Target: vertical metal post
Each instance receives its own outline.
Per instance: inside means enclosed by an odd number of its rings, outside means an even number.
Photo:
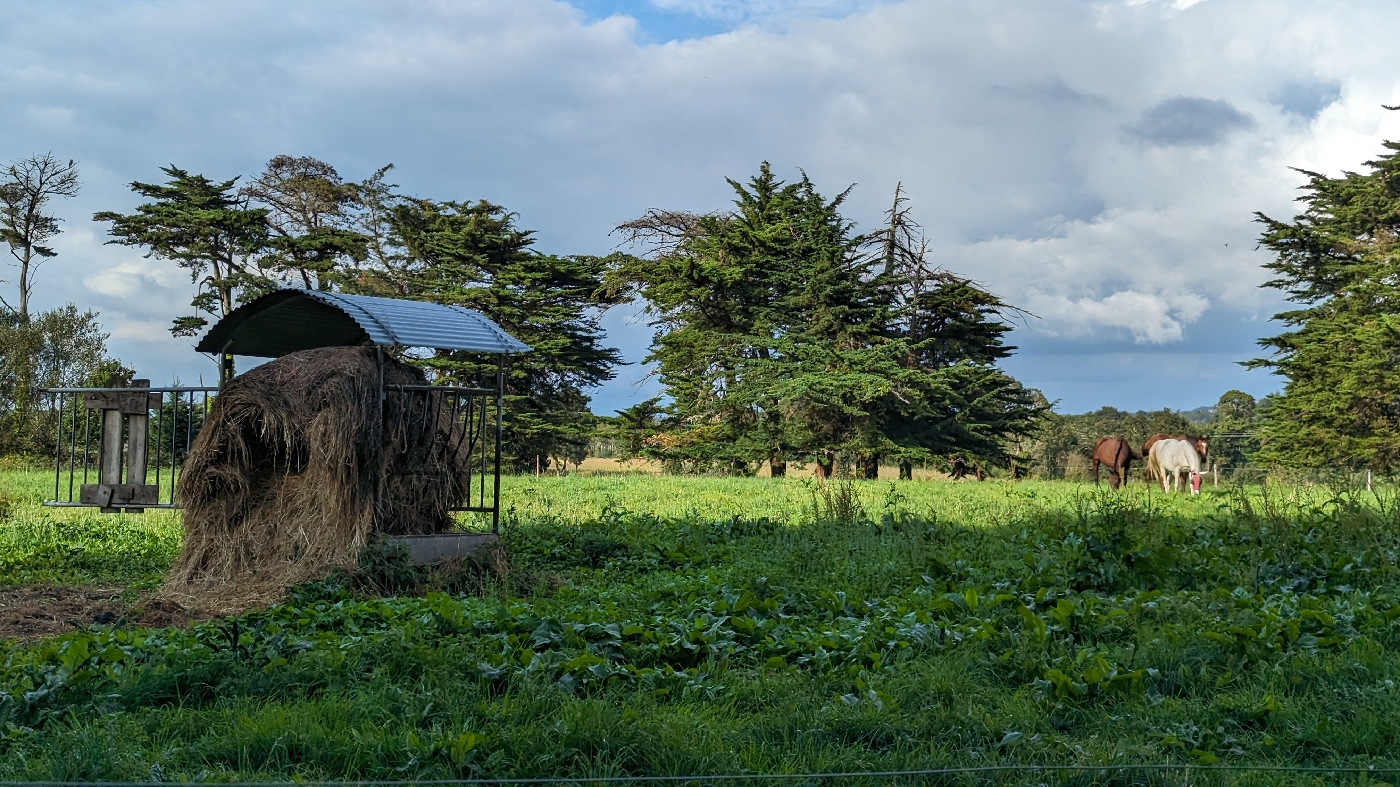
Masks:
[[[154,464],[156,474],[155,484],[159,490],[161,484],[163,452],[163,443],[161,439],[162,429],[165,423],[164,414],[164,400],[165,394],[161,392],[156,409],[156,421],[153,433],[157,446],[157,451]],[[156,499],[159,503],[159,493]]]
[[[184,456],[187,457],[191,449],[193,436],[193,404],[194,392],[190,390],[187,411],[184,447]]]
[[[495,450],[494,481],[492,515],[492,533],[499,534],[499,522],[501,462],[503,418],[504,368],[504,354],[498,354],[497,359],[496,423]]]
[[[386,397],[384,385],[385,378],[383,348],[379,345],[375,345],[377,360],[378,383],[379,401],[384,402]]]
[[[371,516],[372,526],[378,526],[381,513],[381,506],[386,479],[384,475],[388,463],[383,456],[383,446],[385,431],[386,394],[384,385],[385,373],[383,350],[382,346],[375,344],[378,385],[378,410],[376,416],[378,423],[378,437],[375,444],[380,457],[376,465],[371,507]],[[401,390],[400,406],[406,409],[410,408],[411,398]]]
[[[235,375],[234,356],[227,351],[231,345],[231,340],[226,342],[219,355],[219,387],[221,388]]]
[[[50,394],[52,404],[56,405],[58,412],[56,420],[57,426],[55,445],[55,485],[54,500],[58,500],[60,492],[60,485],[62,458],[62,421],[64,413],[63,403],[64,395],[60,393]],[[70,466],[70,477],[73,471]]]
[[[474,437],[476,428],[475,393],[469,393],[466,398],[467,406],[462,439],[466,444],[466,506],[471,507],[472,474],[475,446]],[[479,467],[478,473],[484,473],[484,467]],[[483,398],[483,408],[485,403]]]
[[[74,394],[72,398],[73,408],[73,415],[70,424],[70,435],[68,501],[73,501],[73,495],[76,440],[76,416],[79,402],[78,395]],[[90,432],[91,428],[91,413],[84,407],[84,449],[83,484],[87,482],[91,450]]]
[[[169,426],[171,439],[169,455],[170,459],[170,494],[168,502],[173,503],[173,498],[176,482],[178,446],[177,442],[178,428],[178,414],[180,403],[183,399],[183,395],[176,390],[170,393],[171,411],[171,416],[169,420]]]

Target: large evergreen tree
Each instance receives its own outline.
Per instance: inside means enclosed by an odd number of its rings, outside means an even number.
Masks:
[[[58,253],[48,245],[60,232],[60,219],[48,212],[50,201],[56,197],[73,198],[79,191],[79,174],[74,160],[63,162],[46,153],[13,162],[0,173],[0,242],[7,246],[17,268],[15,304],[11,304],[0,294],[0,321],[17,323],[22,332],[31,321],[30,302],[39,268]],[[4,361],[7,371],[16,377],[14,411],[18,421],[28,420],[37,401],[30,396],[38,388],[32,383],[41,373],[31,355],[10,355]]]
[[[1004,320],[1018,311],[970,280],[930,264],[928,246],[917,223],[911,219],[902,188],[898,185],[883,228],[871,235],[867,245],[880,253],[889,300],[889,319],[885,333],[895,345],[902,387],[883,399],[878,424],[884,445],[875,445],[862,457],[866,477],[875,478],[881,453],[899,462],[901,477],[911,478],[913,465],[946,462],[957,464],[1006,463],[1015,458],[1010,447],[1035,430],[1037,418],[1048,409],[1037,393],[1025,388],[995,365],[1017,349],[1003,342],[1011,328]]]
[[[679,430],[668,439],[669,457],[697,468],[719,466],[746,473],[754,462],[768,461],[775,475],[783,474],[788,456],[826,456],[849,439],[853,427],[886,385],[883,375],[869,375],[869,333],[878,326],[879,292],[868,276],[868,259],[859,253],[861,241],[838,211],[845,195],[826,201],[807,178],[786,185],[765,164],[747,184],[729,181],[736,195],[732,212],[701,215],[656,211],[621,227],[629,240],[650,244],[652,253],[624,264],[615,275],[644,299],[657,332],[648,361],[656,364]]]
[[[594,257],[545,255],[534,251],[532,232],[518,228],[515,215],[489,202],[440,202],[402,198],[384,210],[383,248],[392,247],[393,265],[366,269],[349,287],[354,290],[459,305],[478,310],[533,349],[511,360],[506,377],[505,462],[520,470],[565,460],[587,443],[593,419],[584,390],[611,378],[621,358],[616,350],[605,347],[597,318],[610,301],[599,294],[608,261]],[[467,353],[441,353],[418,361],[445,382],[461,385],[495,387],[495,358]]]
[[[172,260],[189,272],[199,291],[191,302],[196,314],[175,319],[171,331],[178,336],[196,334],[210,323],[206,315],[220,318],[232,310],[245,292],[259,293],[274,286],[253,259],[266,246],[268,230],[266,209],[249,208],[234,190],[237,178],[219,182],[172,166],[161,169],[169,179],[165,184],[131,183],[130,189],[151,201],[138,206],[130,215],[105,210],[94,215],[96,221],[111,222],[109,243],[145,248],[151,256]]]
[[[904,217],[886,234],[859,235],[839,211],[847,194],[825,200],[805,175],[795,183],[782,183],[765,163],[747,184],[729,181],[736,195],[731,211],[704,215],[654,211],[621,227],[629,241],[651,244],[647,255],[622,264],[615,277],[645,300],[656,334],[650,357],[671,400],[664,454],[673,461],[745,472],[766,459],[775,475],[783,475],[789,457],[814,460],[823,476],[843,454],[872,474],[882,456],[897,455],[903,463],[926,462],[941,452],[1000,460],[1005,438],[1028,428],[1037,410],[1021,387],[992,365],[1012,349],[1000,347],[1004,327],[994,319],[1004,304],[964,279],[906,264],[913,256]]]
[[[46,153],[13,162],[0,173],[0,239],[8,248],[18,267],[16,304],[12,306],[0,295],[0,308],[17,313],[20,321],[26,323],[31,319],[29,305],[35,282],[35,274],[44,261],[55,256],[56,252],[47,244],[60,233],[60,219],[48,213],[48,203],[55,197],[73,198],[79,191],[79,175],[75,162],[70,160],[65,163]]]
[[[327,290],[341,281],[355,262],[367,256],[367,238],[353,229],[357,209],[361,208],[359,184],[346,183],[333,166],[311,157],[279,155],[270,160],[261,174],[238,193],[266,212],[268,235],[258,265],[298,287]]]
[[[1246,362],[1247,367],[1268,368],[1288,380],[1281,395],[1273,399],[1259,430],[1261,448],[1257,458],[1264,463],[1306,467],[1337,466],[1392,471],[1400,464],[1400,296],[1400,143],[1384,142],[1385,152],[1361,173],[1345,172],[1338,178],[1299,169],[1309,179],[1299,200],[1304,210],[1288,222],[1256,214],[1264,229],[1259,243],[1276,256],[1265,266],[1277,276],[1263,286],[1281,289],[1297,307],[1274,316],[1289,329],[1259,343],[1274,354]]]

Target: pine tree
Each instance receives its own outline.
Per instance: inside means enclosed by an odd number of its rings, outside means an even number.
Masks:
[[[13,162],[0,173],[0,239],[8,248],[18,267],[16,306],[12,306],[0,296],[0,307],[17,312],[20,322],[27,323],[31,317],[29,305],[35,282],[34,278],[40,265],[57,254],[47,243],[60,233],[60,219],[45,212],[48,204],[55,197],[70,198],[78,194],[79,174],[75,162],[70,160],[65,163],[46,153]]]
[[[655,211],[621,227],[627,240],[651,244],[650,253],[623,265],[614,277],[644,298],[656,332],[650,357],[670,398],[671,432],[666,439],[666,456],[695,468],[716,467],[747,473],[753,462],[767,460],[774,476],[783,474],[788,457],[815,460],[819,475],[828,475],[843,455],[873,478],[882,456],[897,455],[907,467],[953,451],[980,458],[1005,459],[1004,439],[1030,431],[1039,408],[1026,391],[992,364],[1012,351],[1000,339],[1009,328],[996,319],[1010,307],[967,281],[923,266],[898,192],[892,224],[885,232],[861,236],[840,212],[846,193],[827,201],[806,176],[788,185],[776,179],[766,162],[747,184],[729,181],[736,195],[730,212],[702,215]]]
[[[386,286],[394,295],[468,307],[481,312],[533,349],[511,359],[506,378],[505,462],[521,470],[574,456],[588,442],[593,421],[584,390],[612,378],[621,355],[603,345],[598,313],[611,302],[599,293],[609,261],[595,257],[546,255],[533,251],[533,233],[516,227],[516,215],[488,202],[436,202],[428,200],[401,200],[386,214],[395,243],[401,246],[402,267],[360,278],[357,288],[371,292]],[[444,381],[467,386],[495,387],[496,359],[475,354],[442,352],[419,361]]]
[[[652,244],[652,254],[623,265],[616,275],[645,300],[657,334],[648,361],[656,364],[681,433],[670,435],[670,457],[698,469],[714,466],[742,474],[766,459],[774,475],[783,475],[789,456],[826,458],[848,439],[852,424],[864,415],[859,405],[881,381],[863,377],[861,356],[876,325],[876,287],[866,279],[867,261],[858,252],[862,242],[838,211],[846,194],[825,201],[808,178],[789,184],[777,179],[766,162],[747,184],[728,181],[736,196],[731,212],[701,215],[654,211],[621,227],[628,240]]]
[[[898,461],[901,478],[911,478],[915,464],[1002,465],[1014,459],[1009,447],[1037,430],[1039,417],[1049,409],[1037,392],[1026,389],[995,365],[1017,349],[1003,342],[1011,327],[1004,320],[1018,311],[970,280],[929,264],[929,246],[911,215],[901,186],[897,186],[884,228],[866,241],[881,257],[889,300],[885,334],[890,340],[900,384],[883,399],[876,418],[884,444],[872,444],[864,458],[865,476],[874,479],[882,454]]]
[[[267,210],[247,208],[233,189],[237,178],[219,183],[172,166],[161,169],[170,179],[163,185],[133,182],[130,189],[151,201],[141,205],[130,215],[105,210],[94,215],[94,220],[111,222],[109,243],[146,248],[152,256],[172,260],[188,271],[200,290],[191,302],[197,314],[175,319],[171,332],[177,336],[194,335],[209,323],[200,313],[221,317],[229,313],[240,299],[275,288],[275,283],[251,260],[267,243]]]
[[[1386,152],[1366,165],[1369,171],[1333,177],[1299,169],[1309,179],[1299,200],[1305,208],[1290,223],[1255,214],[1264,228],[1259,243],[1276,255],[1266,267],[1277,275],[1263,286],[1280,289],[1299,307],[1274,316],[1291,330],[1259,342],[1274,354],[1244,363],[1251,368],[1267,368],[1287,379],[1283,393],[1274,399],[1259,430],[1260,462],[1297,467],[1339,466],[1390,471],[1400,466],[1400,324],[1400,283],[1395,276],[1400,255],[1400,143],[1384,142]]]
[[[239,195],[266,211],[268,235],[259,266],[283,277],[291,277],[294,285],[312,289],[328,290],[343,279],[348,268],[367,255],[367,238],[352,229],[361,189],[358,184],[345,183],[333,166],[314,158],[279,155],[269,161],[263,173],[239,191]]]

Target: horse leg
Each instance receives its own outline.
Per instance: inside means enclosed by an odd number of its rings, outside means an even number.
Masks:
[[[1091,458],[1092,475],[1095,485],[1099,485],[1099,475],[1100,461],[1096,456]]]
[[[1121,480],[1120,473],[1117,467],[1110,466],[1109,471],[1109,482],[1112,489],[1116,490],[1119,488]]]

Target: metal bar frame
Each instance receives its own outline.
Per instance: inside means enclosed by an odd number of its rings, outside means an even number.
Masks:
[[[92,431],[93,411],[83,405],[82,395],[88,393],[130,393],[161,394],[161,402],[154,421],[147,418],[146,430],[156,443],[156,486],[158,490],[164,485],[167,491],[163,495],[158,492],[158,504],[143,504],[140,508],[175,509],[174,491],[179,465],[178,443],[180,428],[179,409],[186,409],[184,429],[185,452],[186,456],[192,443],[195,424],[193,415],[196,405],[201,408],[201,425],[208,415],[210,394],[220,390],[214,386],[163,386],[136,389],[105,387],[57,387],[42,390],[51,397],[51,410],[56,418],[53,499],[42,502],[45,507],[98,507],[78,501],[76,494],[79,476],[83,485],[88,484],[92,457]],[[160,432],[168,424],[170,430],[169,465],[165,465],[165,448]],[[82,414],[83,451],[77,451],[80,409]],[[165,418],[166,406],[171,409],[170,418]],[[196,404],[195,395],[202,395],[202,402]],[[128,449],[123,439],[123,454]],[[67,482],[66,497],[64,487],[65,474]],[[77,464],[81,452],[82,467]]]
[[[454,457],[465,446],[467,454],[466,504],[451,510],[492,514],[492,533],[499,533],[503,436],[505,355],[497,355],[495,388],[431,385],[381,385],[381,392],[425,392],[427,409],[440,417],[444,398],[452,397],[451,420],[463,426],[462,440],[453,444]],[[157,386],[139,389],[147,393],[163,395],[153,423],[148,420],[147,428],[156,440],[155,479],[158,490],[167,479],[168,491],[163,502],[142,507],[165,509],[175,508],[174,493],[179,465],[180,409],[185,409],[184,454],[188,455],[193,439],[195,407],[200,406],[203,423],[209,412],[209,395],[220,390],[221,386]],[[77,477],[77,454],[78,410],[83,409],[84,444],[82,478],[87,483],[91,454],[91,413],[82,407],[81,395],[86,393],[131,392],[129,388],[93,387],[55,387],[43,391],[51,396],[56,419],[55,429],[54,498],[42,504],[49,507],[94,507],[74,500],[74,488]],[[487,464],[487,403],[493,394],[495,399],[494,457]],[[493,476],[490,506],[486,500],[485,475],[489,466]],[[68,462],[63,461],[64,416],[68,419]],[[68,499],[60,500],[65,463],[68,477]],[[160,432],[168,425],[170,433],[170,445],[167,453]],[[472,505],[472,480],[477,480],[477,505]],[[480,442],[479,461],[472,455]],[[165,415],[167,404],[171,411],[168,420]],[[196,404],[196,394],[202,395],[202,401]],[[473,468],[478,478],[472,478]]]
[[[502,464],[505,357],[497,356],[496,388],[424,384],[410,385],[383,384],[383,394],[423,392],[425,413],[433,413],[435,423],[445,407],[443,400],[450,397],[452,401],[448,411],[453,423],[462,425],[461,439],[453,442],[453,460],[465,448],[467,462],[464,504],[450,510],[491,514],[492,533],[499,534],[501,487],[500,477]],[[495,435],[488,440],[488,407],[493,397],[495,406]],[[489,504],[487,497],[486,474],[492,474]],[[494,447],[494,457],[486,455]]]

